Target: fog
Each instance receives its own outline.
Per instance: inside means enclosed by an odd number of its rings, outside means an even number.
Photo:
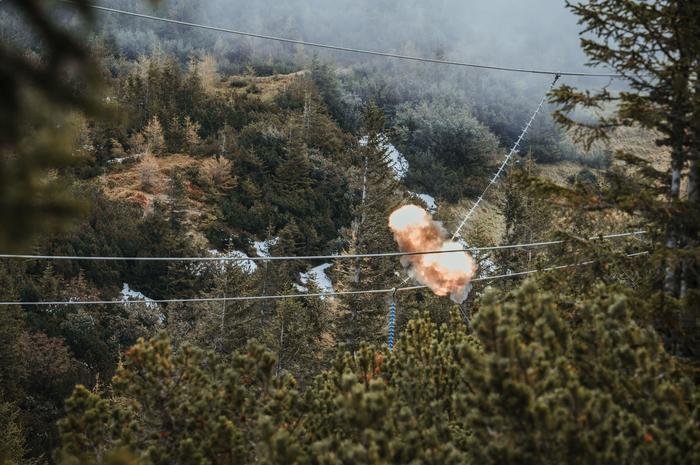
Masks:
[[[560,71],[587,71],[586,58],[580,47],[578,19],[566,7],[563,0],[162,0],[156,4],[143,0],[95,0],[103,6],[243,31],[339,46],[498,66]],[[329,64],[342,82],[342,89],[332,110],[347,130],[354,130],[358,123],[358,109],[364,101],[374,100],[386,111],[390,122],[405,102],[432,101],[450,102],[467,107],[496,134],[503,145],[511,144],[552,81],[552,76],[467,68],[334,51],[187,27],[95,10],[92,30],[105,39],[112,52],[132,59],[155,52],[173,55],[184,64],[193,56],[211,55],[222,73],[234,74],[252,72],[259,74],[292,72],[309,67],[313,59]],[[18,24],[0,8],[0,32],[20,45],[28,44],[27,35],[9,33]],[[530,138],[559,139],[551,119],[545,116],[537,119]],[[610,79],[564,77],[561,82],[579,87],[598,88],[610,84]],[[67,26],[73,31],[82,26],[70,12],[73,7],[56,4],[65,14]]]
[[[112,0],[101,2],[106,6],[144,12],[151,12],[176,19],[265,34],[364,49],[379,50],[502,66],[574,71],[585,70],[585,57],[580,49],[576,17],[566,8],[563,0],[392,0],[162,0],[156,9],[141,0]],[[272,56],[292,60],[296,57],[312,54],[344,64],[388,59],[329,51],[192,29],[99,12],[97,16],[105,27],[110,27],[119,44],[129,53],[137,53],[140,47],[154,44],[156,36],[167,49],[173,47],[182,51],[200,49],[235,58],[234,50],[260,57]],[[547,77],[538,77],[537,82],[547,81]],[[522,80],[524,76],[516,76],[513,80]]]

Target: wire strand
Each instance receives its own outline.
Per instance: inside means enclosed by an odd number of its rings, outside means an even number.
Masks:
[[[478,198],[467,213],[452,236],[453,241],[458,237],[461,231],[483,200],[485,195],[488,191],[496,182],[510,161],[512,157],[518,150],[522,141],[526,135],[532,124],[544,105],[547,96],[554,87],[561,76],[557,74],[536,108],[520,135],[508,153],[497,171]]]
[[[395,288],[348,291],[339,291],[319,293],[289,294],[254,296],[221,297],[201,298],[159,299],[137,300],[104,300],[82,301],[40,301],[30,302],[8,301],[0,302],[0,306],[23,306],[96,305],[115,305],[177,303],[222,302],[245,301],[278,300],[296,298],[325,297],[349,295],[393,294],[397,292],[404,292],[427,289],[426,285]],[[568,268],[590,265],[598,261],[591,260],[573,264],[562,265],[505,274],[475,278],[470,282],[478,282],[491,281]],[[650,254],[648,251],[624,255],[626,259]]]
[[[543,247],[565,243],[565,240],[539,242],[469,248],[450,250],[442,250],[415,252],[397,252],[335,255],[282,256],[256,257],[130,257],[108,256],[89,256],[12,254],[0,254],[0,259],[52,260],[85,261],[124,261],[189,262],[222,262],[259,261],[263,262],[268,261],[339,260],[365,258],[397,257],[454,253],[458,253],[466,251],[479,252],[509,249]],[[603,240],[648,234],[644,231],[631,232],[589,237],[588,240]]]
[[[565,71],[558,71],[499,66],[413,56],[382,51],[362,49],[322,43],[312,42],[256,33],[177,20],[112,8],[92,4],[82,5],[96,10],[167,23],[248,37],[330,50],[405,60],[471,68],[543,75],[558,75],[563,76],[588,77],[624,78],[624,75],[616,73],[600,73]],[[63,3],[76,4],[69,0],[58,0]]]

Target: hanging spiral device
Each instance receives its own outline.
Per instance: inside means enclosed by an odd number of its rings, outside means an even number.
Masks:
[[[390,307],[389,324],[389,335],[388,344],[390,352],[393,351],[394,335],[395,315],[395,311],[396,307],[395,303],[396,287],[392,291],[392,295]]]

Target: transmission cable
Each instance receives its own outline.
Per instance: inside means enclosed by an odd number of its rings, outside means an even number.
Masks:
[[[520,135],[508,153],[497,171],[478,198],[467,213],[452,236],[453,241],[458,237],[461,231],[483,200],[485,195],[488,191],[496,182],[509,163],[513,156],[518,150],[522,141],[526,135],[532,124],[542,108],[550,91],[553,89],[561,75],[557,74],[525,126]]]
[[[624,78],[624,75],[615,73],[603,73],[560,71],[499,66],[446,60],[400,54],[382,51],[362,49],[329,44],[306,41],[243,31],[161,17],[91,4],[82,4],[82,5],[96,10],[183,26],[254,38],[337,51],[414,61],[481,69],[542,75],[588,77]],[[76,3],[68,0],[58,0],[62,2],[75,5]]]
[[[377,289],[350,291],[340,291],[316,293],[270,295],[256,296],[219,297],[159,299],[129,300],[57,301],[36,301],[32,302],[6,301],[0,302],[0,306],[44,306],[107,305],[151,304],[170,303],[228,302],[239,301],[250,301],[277,300],[297,298],[326,297],[349,295],[393,294],[397,292],[403,292],[428,289],[426,285],[384,289]],[[483,277],[472,279],[471,282],[481,282],[498,280],[574,267],[586,266],[596,263],[597,259],[578,263],[550,267]],[[629,258],[648,255],[649,251],[627,254],[624,258]]]
[[[544,247],[566,243],[567,240],[549,241],[468,248],[463,249],[408,252],[397,252],[330,255],[286,256],[257,256],[253,257],[231,256],[207,257],[146,257],[94,256],[48,255],[16,254],[0,254],[0,259],[48,260],[67,261],[125,261],[146,262],[150,261],[161,262],[237,262],[296,261],[362,259],[389,257],[396,257],[456,253],[468,251],[473,252],[479,252],[510,249]],[[647,234],[644,230],[631,232],[589,237],[588,240],[603,240],[626,237],[632,237]]]

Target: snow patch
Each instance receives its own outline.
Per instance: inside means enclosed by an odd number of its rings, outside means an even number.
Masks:
[[[269,248],[277,244],[279,238],[277,237],[264,241],[256,241],[252,243],[256,251],[256,254],[260,257],[270,257],[270,253]]]
[[[114,158],[107,160],[106,164],[121,164],[128,161],[137,159],[141,158],[141,154],[136,154],[138,155],[133,155],[124,157],[120,157]]]
[[[257,269],[257,264],[244,252],[235,250],[224,253],[222,253],[216,249],[207,250],[212,257],[231,258],[236,260],[229,261],[234,264],[247,274],[253,274]],[[225,261],[216,262],[222,272],[225,268]]]
[[[123,283],[123,287],[120,296],[120,300],[125,302],[132,301],[138,301],[151,302],[146,304],[146,307],[151,308],[156,308],[157,304],[151,299],[147,297],[142,293],[138,291],[131,289],[128,283]]]
[[[433,197],[428,194],[411,192],[409,190],[409,194],[422,200],[427,206],[430,213],[434,213],[437,209],[437,205],[434,197]]]
[[[297,292],[304,293],[308,293],[309,291],[309,289],[307,287],[300,285],[296,283],[292,283],[293,287],[295,288]]]
[[[389,142],[385,135],[380,135],[380,147],[386,152],[389,158],[391,167],[394,171],[395,179],[400,180],[406,176],[409,168],[409,164],[405,157],[398,151],[394,145]],[[362,146],[366,146],[369,138],[366,136],[361,138],[359,142]]]
[[[308,287],[309,281],[313,282],[320,291],[324,293],[330,293],[334,292],[333,283],[325,272],[328,268],[332,267],[332,263],[325,263],[311,269],[305,273],[300,273],[300,281],[305,286],[295,285],[295,286],[299,292],[308,292]]]

